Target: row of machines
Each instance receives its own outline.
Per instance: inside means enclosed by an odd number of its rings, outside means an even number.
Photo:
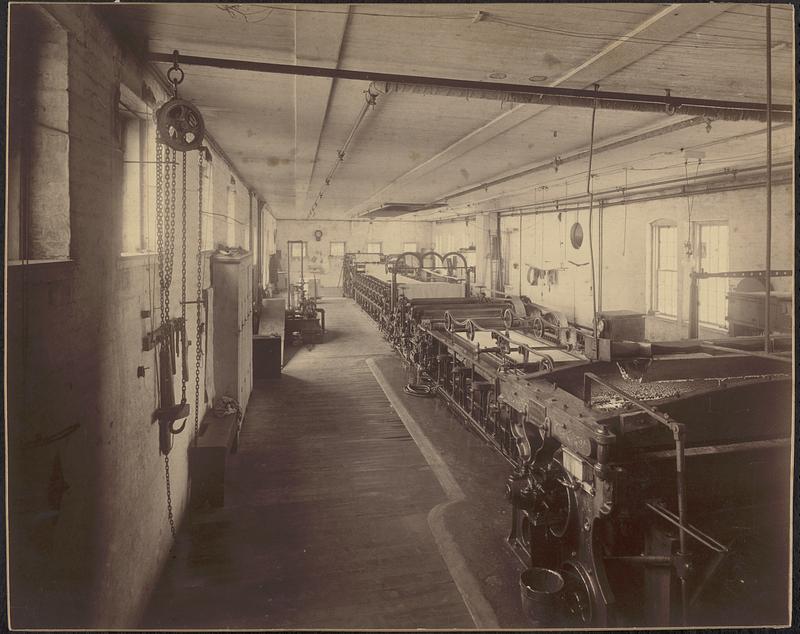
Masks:
[[[347,257],[344,292],[364,307],[418,378],[406,391],[441,396],[456,415],[508,461],[510,475],[502,488],[512,508],[509,544],[527,567],[520,580],[523,605],[534,624],[552,627],[605,627],[778,624],[788,619],[792,410],[792,337],[774,336],[771,353],[763,353],[764,337],[727,337],[713,341],[644,342],[644,317],[623,310],[599,314],[590,328],[570,323],[566,316],[520,297],[483,297],[471,293],[467,265],[436,255],[404,254],[365,263],[355,255]],[[417,288],[436,278],[426,271],[442,271],[450,292],[440,295]]]

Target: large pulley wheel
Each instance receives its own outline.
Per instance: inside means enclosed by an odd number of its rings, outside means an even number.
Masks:
[[[538,316],[533,319],[532,328],[532,333],[534,337],[541,338],[544,334],[544,323],[541,317]]]
[[[506,308],[503,313],[503,321],[506,329],[510,329],[515,321],[515,315],[514,311],[510,308]]]
[[[555,454],[555,458],[550,465],[557,479],[561,486],[557,490],[556,497],[551,501],[554,507],[559,509],[561,513],[561,521],[550,523],[549,530],[552,536],[560,539],[565,537],[575,522],[577,505],[573,488],[575,483],[573,477],[563,466],[563,451],[559,448]]]
[[[451,333],[455,332],[455,326],[454,319],[451,313],[447,311],[444,316],[445,326],[446,331]]]
[[[594,594],[587,573],[582,564],[572,561],[566,561],[562,567],[562,575],[565,581],[564,589],[562,594],[567,611],[577,627],[584,627],[592,625],[594,616],[593,603]]]
[[[475,337],[476,328],[474,322],[469,319],[466,323],[466,327],[465,329],[466,335],[469,341],[474,341]]]
[[[160,107],[156,114],[158,137],[159,141],[173,149],[184,152],[200,148],[203,142],[205,130],[202,116],[197,108],[191,103],[183,99],[173,98]]]

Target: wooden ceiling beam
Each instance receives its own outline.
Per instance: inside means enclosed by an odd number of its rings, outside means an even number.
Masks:
[[[672,41],[722,13],[727,7],[719,4],[695,5],[689,10],[682,9],[680,4],[672,4],[657,12],[588,59],[551,82],[548,87],[556,87],[568,82],[586,88],[650,54],[662,46],[656,42]],[[548,106],[513,107],[509,110],[454,142],[436,154],[395,179],[371,195],[367,201],[349,210],[348,215],[361,212],[375,204],[376,198],[392,188],[400,187],[422,177],[478,148],[487,142],[547,110]]]

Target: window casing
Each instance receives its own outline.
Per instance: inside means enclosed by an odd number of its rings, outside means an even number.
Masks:
[[[211,158],[211,154],[207,152],[204,158],[203,167],[203,208],[202,227],[201,227],[203,251],[212,251],[215,249],[214,238],[214,220],[215,216],[213,212],[214,201],[213,178],[213,163]]]
[[[227,207],[226,230],[226,246],[232,247],[236,246],[236,189],[235,181],[231,178],[231,183],[228,187],[227,192]]]
[[[657,314],[669,317],[677,317],[677,229],[676,225],[656,224],[652,226],[652,296],[651,300],[652,310]]]
[[[330,257],[343,257],[346,252],[346,242],[330,242]]]
[[[404,242],[403,245],[403,252],[417,252],[417,243],[415,242]]]
[[[382,242],[368,242],[366,252],[369,253],[373,253],[378,254],[382,253]]]
[[[306,251],[306,242],[293,242],[290,246],[290,257],[295,258],[299,258],[305,255]]]
[[[7,259],[11,262],[69,259],[71,247],[69,169],[69,99],[68,48],[66,31],[40,7],[17,4],[10,7],[10,21],[8,107],[8,160]]]
[[[121,86],[118,113],[117,143],[121,162],[120,170],[122,178],[122,254],[146,253],[153,250],[155,223],[152,215],[154,207],[153,194],[149,186],[150,182],[149,173],[152,159],[150,145],[151,128],[149,123],[151,119],[149,107],[126,87]]]
[[[729,270],[729,261],[728,224],[724,222],[704,222],[695,224],[695,250],[697,270],[708,272],[724,272]],[[727,293],[729,289],[729,280],[725,278],[709,278],[699,280],[698,291],[698,314],[699,322],[704,325],[719,328],[727,328]]]

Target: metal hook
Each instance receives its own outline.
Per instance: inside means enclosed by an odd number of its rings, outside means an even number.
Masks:
[[[174,94],[177,98],[178,86],[184,80],[184,72],[179,66],[179,52],[177,49],[173,51],[173,64],[167,72],[167,79],[173,84]],[[172,76],[176,73],[180,73],[180,76]]]
[[[670,103],[669,101],[671,97],[671,89],[665,89],[666,96],[665,103],[665,112],[669,115],[675,114],[676,110],[675,105]]]

